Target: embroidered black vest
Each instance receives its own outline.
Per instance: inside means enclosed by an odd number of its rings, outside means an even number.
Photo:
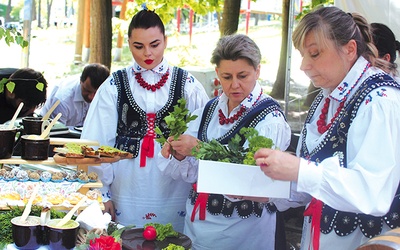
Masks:
[[[318,163],[327,158],[335,155],[339,156],[341,167],[347,167],[346,149],[347,145],[347,136],[349,128],[357,113],[358,109],[367,96],[375,89],[384,86],[399,88],[400,90],[400,85],[393,80],[390,76],[381,73],[371,76],[363,82],[348,103],[341,111],[337,119],[333,122],[324,139],[315,149],[309,152],[306,145],[305,140],[307,133],[306,129],[303,129],[300,156]],[[363,214],[346,212],[337,210],[325,204],[323,204],[320,228],[321,232],[325,234],[329,233],[334,229],[335,233],[340,236],[345,236],[353,232],[359,226],[364,236],[370,238],[380,234],[383,226],[384,222],[392,229],[400,226],[400,220],[399,216],[400,210],[400,194],[398,189],[389,211],[385,216],[379,217]],[[316,98],[305,121],[305,124],[309,123],[311,118],[314,114],[317,106],[322,101],[323,97],[321,92]]]
[[[126,69],[122,69],[112,73],[118,90],[118,101],[117,105],[118,113],[118,120],[117,133],[115,147],[122,150],[130,152],[134,155],[134,159],[138,156],[140,141],[147,133],[147,127],[146,112],[139,107],[134,98],[131,91],[127,74]],[[163,135],[167,138],[170,132],[163,118],[173,111],[173,106],[176,105],[178,100],[184,96],[184,87],[187,76],[187,71],[186,71],[174,66],[173,70],[168,100],[162,108],[156,112],[155,126],[159,127],[163,133]]]
[[[215,215],[221,214],[226,217],[231,217],[234,209],[241,218],[247,218],[253,214],[257,217],[261,217],[264,206],[270,214],[277,211],[277,209],[273,203],[262,203],[245,200],[234,202],[230,201],[220,194],[210,194],[207,203],[207,210],[210,214]],[[242,127],[254,127],[268,114],[276,111],[276,115],[280,115],[284,116],[279,104],[271,98],[267,98],[258,102],[251,108],[246,111],[237,121],[231,130],[230,130],[224,135],[215,139],[223,144],[227,144],[230,139],[236,134],[237,134]],[[198,133],[198,138],[202,141],[208,142],[207,131],[212,116],[218,104],[218,98],[215,98],[208,102],[205,107],[203,113],[200,127]],[[189,196],[192,205],[194,205],[198,196],[198,193],[192,189]],[[245,138],[241,135],[242,138],[241,145],[245,143]]]

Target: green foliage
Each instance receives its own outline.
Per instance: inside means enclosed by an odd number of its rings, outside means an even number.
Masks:
[[[303,10],[296,17],[297,20],[299,20],[305,15],[310,12],[314,9],[325,6],[333,5],[334,4],[334,0],[312,0],[312,1],[308,3],[310,4],[306,4],[302,6]]]
[[[112,236],[115,240],[115,242],[119,242],[121,240],[121,236],[123,232],[127,229],[130,229],[136,227],[133,225],[127,226],[121,227],[123,228],[118,229],[118,224],[114,222],[110,222],[108,226],[106,231],[108,236]],[[99,238],[101,235],[92,232],[86,234],[86,242],[75,247],[74,249],[79,250],[88,250],[90,247],[90,241],[94,239]]]
[[[163,248],[163,250],[185,250],[185,247],[181,246],[171,243],[170,242],[166,248]]]
[[[259,136],[258,131],[253,128],[242,128],[240,131],[245,137],[248,141],[249,142],[249,146],[248,151],[243,162],[244,164],[251,165],[256,165],[256,163],[254,157],[255,152],[261,148],[272,148],[273,144],[273,143],[272,139],[264,137],[265,136]]]
[[[181,43],[181,45],[174,47],[167,48],[166,51],[170,52],[173,51],[175,55],[179,60],[176,64],[175,66],[182,67],[184,67],[188,65],[200,65],[201,63],[198,57],[193,57],[192,51],[197,49],[197,47],[192,45],[182,45]]]
[[[112,221],[111,221],[108,226],[107,229],[107,234],[110,235],[111,235],[118,230],[118,224]],[[133,225],[132,227],[134,227]]]
[[[136,227],[133,225],[131,225],[123,227],[119,229],[117,229],[117,224],[115,223],[110,223],[108,228],[107,231],[108,235],[110,235],[118,241],[121,239],[121,236],[123,232],[127,229],[130,229]]]
[[[177,140],[179,136],[185,132],[187,130],[189,122],[194,120],[198,117],[195,115],[191,115],[186,107],[186,99],[182,98],[178,100],[178,104],[174,106],[174,111],[169,113],[169,115],[164,118],[165,123],[166,121],[167,126],[170,131],[170,136],[174,136],[174,140]],[[155,128],[155,133],[161,137],[155,140],[163,145],[167,140],[168,139],[163,136],[161,129],[158,127]]]
[[[199,159],[233,163],[251,165],[255,165],[254,154],[258,149],[263,148],[271,148],[273,145],[273,141],[269,138],[264,137],[259,135],[257,130],[253,128],[242,128],[239,133],[243,135],[249,143],[249,147],[245,150],[240,144],[241,138],[237,133],[228,143],[228,145],[222,145],[221,143],[214,139],[207,143],[205,142],[200,142],[196,147],[192,149],[192,155]]]
[[[241,138],[237,133],[230,141],[228,145],[224,145],[218,142],[215,138],[208,142],[204,142],[200,141],[196,147],[192,149],[192,155],[199,159],[206,160],[210,160],[224,162],[238,163],[238,164],[242,163],[245,155],[245,149],[239,145]]]
[[[143,9],[141,5],[145,3],[149,10],[154,10],[158,14],[165,24],[169,23],[175,19],[175,12],[177,8],[182,8],[188,7],[194,10],[195,14],[204,15],[208,13],[216,11],[221,12],[224,0],[188,0],[184,1],[180,0],[153,0],[149,1],[143,0],[136,0],[132,7],[128,8],[126,13],[127,19],[131,19],[132,16],[137,12]]]
[[[90,249],[90,241],[96,238],[100,237],[101,236],[93,232],[86,234],[86,242],[75,247],[74,249],[81,250],[85,250]]]
[[[9,47],[11,43],[15,43],[22,47],[23,48],[29,45],[28,44],[28,43],[16,29],[6,29],[0,26],[0,40],[4,40]]]

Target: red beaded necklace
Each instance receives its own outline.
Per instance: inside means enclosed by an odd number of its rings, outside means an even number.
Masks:
[[[343,99],[336,111],[335,115],[331,119],[329,124],[326,124],[326,115],[328,112],[328,111],[330,100],[328,96],[325,100],[324,106],[321,111],[321,113],[317,122],[318,130],[319,133],[322,134],[328,130],[332,124],[332,122],[336,119],[344,105],[346,99]]]
[[[318,132],[321,134],[325,133],[331,126],[333,121],[335,120],[344,106],[345,103],[347,98],[346,97],[340,102],[339,106],[336,111],[335,115],[331,119],[329,124],[326,124],[326,115],[328,112],[330,101],[329,97],[326,97],[324,105],[322,109],[321,108],[321,113],[317,122]],[[347,96],[355,86],[356,86],[363,75],[367,70],[370,66],[370,62],[369,64],[368,62],[361,74],[358,78],[355,83],[347,92],[345,96]]]
[[[219,111],[219,123],[222,125],[226,124],[233,123],[243,114],[246,109],[245,106],[242,106],[235,115],[232,116],[228,118],[227,119],[220,108]]]
[[[169,74],[169,69],[161,78],[158,83],[152,85],[148,83],[142,78],[141,73],[136,73],[135,76],[136,79],[139,84],[144,88],[148,90],[150,90],[154,92],[158,89],[159,89],[164,86],[167,80],[168,80]]]
[[[231,117],[227,118],[226,118],[221,109],[219,109],[219,123],[222,125],[226,124],[233,123],[245,112],[246,108],[245,106],[241,106],[241,107],[237,113]],[[262,89],[260,93],[252,105],[253,106],[259,101],[263,93],[263,91]]]

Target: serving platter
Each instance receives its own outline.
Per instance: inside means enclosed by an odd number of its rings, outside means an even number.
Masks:
[[[122,250],[140,250],[144,249],[151,250],[160,250],[166,248],[169,244],[173,244],[184,247],[186,249],[190,249],[192,245],[191,239],[187,236],[179,232],[177,237],[167,237],[162,241],[149,241],[144,239],[142,235],[144,230],[143,228],[131,228],[133,229],[128,229],[124,231],[121,235],[122,243]]]
[[[79,165],[88,164],[88,165],[92,164],[97,165],[95,164],[107,163],[111,163],[119,161],[121,158],[117,156],[113,157],[88,157],[80,158],[70,157],[66,157],[60,154],[55,154],[53,157],[54,161],[58,164],[65,165]]]

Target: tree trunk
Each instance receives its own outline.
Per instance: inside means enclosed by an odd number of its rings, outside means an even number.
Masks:
[[[106,66],[111,70],[111,59],[112,37],[112,26],[111,22],[112,18],[112,4],[111,0],[105,0],[101,1],[95,0],[91,0],[91,19],[90,42],[90,52],[89,63],[100,63]]]
[[[12,6],[11,4],[11,0],[9,0],[8,3],[6,11],[5,20],[5,22],[10,22],[11,20],[10,14]]]
[[[89,61],[90,49],[90,29],[91,25],[90,21],[91,17],[90,18],[91,6],[91,0],[83,0],[85,1],[84,18],[83,42],[82,61],[87,62]]]
[[[51,27],[50,26],[51,11],[51,7],[53,2],[53,0],[47,0],[47,28]]]
[[[117,46],[115,51],[114,60],[115,61],[120,62],[122,57],[122,50],[124,39],[125,30],[124,32],[121,28],[121,26],[118,33],[117,44]],[[122,20],[126,20],[126,12],[127,4],[128,0],[123,0],[121,7],[120,16],[118,17]]]
[[[81,62],[82,62],[82,49],[83,45],[84,29],[84,22],[85,8],[86,8],[85,4],[85,0],[79,0],[78,5],[78,15],[76,27],[76,33],[75,50],[74,63],[77,64]]]
[[[222,16],[222,27],[220,31],[221,35],[221,36],[228,35],[236,33],[238,29],[240,10],[241,0],[225,0],[224,3],[223,11]]]
[[[64,17],[67,18],[68,16],[68,0],[65,0],[64,13]]]
[[[42,28],[41,21],[41,0],[38,0],[38,20],[37,24],[38,28]]]
[[[278,99],[284,99],[285,91],[285,82],[287,58],[288,35],[289,19],[290,0],[283,0],[282,2],[283,6],[282,11],[282,33],[281,50],[278,70],[276,80],[273,86],[273,88],[270,94],[273,98]]]
[[[222,34],[222,15],[221,15],[222,13],[220,12],[216,12],[217,18],[218,27],[221,34]]]

